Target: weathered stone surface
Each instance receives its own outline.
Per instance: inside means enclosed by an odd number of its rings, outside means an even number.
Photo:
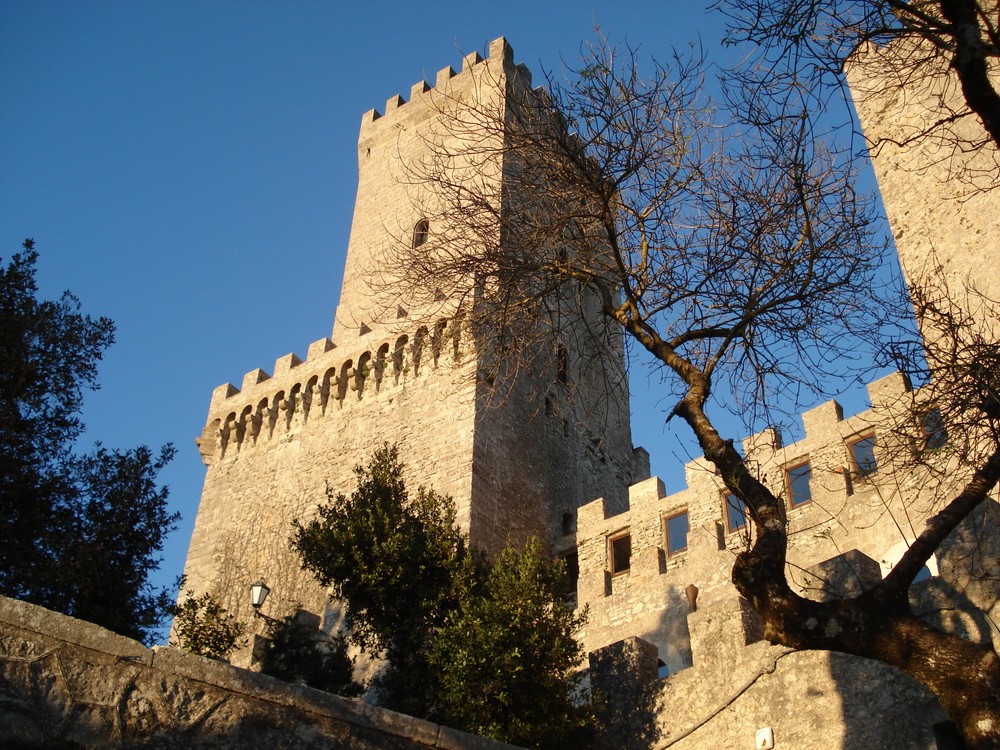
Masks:
[[[167,750],[194,748],[247,748],[377,750],[419,750],[437,748],[452,750],[501,750],[512,746],[459,732],[425,721],[305,687],[289,685],[278,680],[170,648],[156,647],[151,652],[137,643],[87,623],[22,602],[0,597],[0,747],[151,748]]]
[[[407,165],[428,157],[428,138],[439,139],[443,147],[468,148],[467,136],[450,135],[443,123],[457,106],[473,122],[482,115],[462,102],[498,107],[532,87],[528,69],[514,63],[510,45],[498,38],[485,59],[466,57],[461,73],[442,72],[433,88],[420,81],[407,101],[393,96],[384,115],[364,117],[359,136],[359,184],[342,287],[331,338],[311,344],[305,362],[290,354],[276,361],[272,376],[256,368],[243,379],[243,389],[217,388],[198,444],[208,468],[185,568],[188,587],[196,594],[212,592],[228,610],[261,633],[263,622],[253,616],[246,592],[250,584],[263,576],[272,589],[267,614],[279,618],[301,608],[323,618],[326,631],[338,628],[340,611],[287,547],[293,520],[310,521],[328,490],[348,493],[357,485],[353,470],[385,442],[397,443],[410,486],[425,485],[455,499],[458,521],[476,547],[490,552],[537,534],[546,545],[561,537],[565,517],[574,526],[578,507],[601,496],[617,511],[625,508],[628,483],[648,475],[648,456],[631,445],[624,358],[619,340],[594,352],[563,348],[564,379],[558,379],[555,342],[508,382],[490,384],[480,367],[490,342],[477,342],[448,299],[431,305],[408,289],[386,289],[394,243],[409,242],[422,205],[433,199],[434,190],[406,178]],[[604,326],[596,309],[568,312],[560,328]],[[235,663],[251,664],[249,649],[235,657]]]
[[[932,725],[947,720],[933,696],[909,677],[878,663],[838,654],[820,653],[790,654],[760,641],[760,620],[739,596],[729,577],[735,552],[748,543],[745,530],[728,531],[724,484],[701,458],[686,465],[687,488],[670,496],[656,477],[630,487],[628,511],[615,514],[599,499],[581,508],[576,536],[579,553],[579,601],[589,607],[589,620],[582,636],[590,652],[634,636],[654,644],[669,676],[661,680],[659,721],[669,748],[751,748],[757,728],[771,727],[777,747],[886,748],[934,748]],[[789,504],[788,577],[803,595],[819,597],[855,595],[880,579],[908,545],[900,530],[907,528],[910,540],[928,515],[961,486],[962,476],[949,471],[947,454],[936,457],[940,464],[920,470],[905,462],[909,454],[890,451],[913,397],[904,378],[895,372],[868,386],[873,408],[846,419],[839,405],[831,401],[804,413],[805,437],[785,446],[773,428],[744,440],[743,450],[760,477]],[[940,627],[980,640],[991,638],[983,613],[997,610],[998,504],[991,500],[946,541],[936,556],[935,577],[912,588],[917,611],[928,613]],[[875,435],[876,473],[858,477],[849,446],[856,435]],[[811,500],[792,507],[789,497],[787,468],[809,461]],[[668,555],[667,518],[686,511],[690,523],[686,549]],[[611,540],[624,534],[631,536],[631,564],[628,570],[611,576]],[[698,588],[695,612],[684,590],[692,584]]]
[[[421,188],[406,178],[402,164],[425,155],[425,136],[434,131],[447,149],[446,106],[479,97],[500,99],[531,80],[504,40],[497,39],[485,61],[474,55],[438,73],[433,88],[423,81],[363,118],[359,140],[359,188],[334,335],[310,345],[305,363],[291,354],[277,361],[273,377],[253,369],[239,391],[227,384],[215,390],[199,445],[208,470],[185,573],[194,592],[212,591],[244,621],[254,623],[245,588],[263,575],[272,586],[271,613],[279,617],[300,607],[322,616],[325,630],[339,628],[341,612],[299,567],[286,545],[292,519],[310,519],[327,486],[348,493],[355,483],[351,470],[385,440],[398,443],[412,481],[454,496],[460,521],[476,545],[488,550],[536,531],[552,544],[552,552],[579,560],[578,603],[590,609],[583,645],[593,651],[619,642],[640,643],[646,671],[655,654],[668,677],[655,683],[664,748],[751,748],[756,729],[772,728],[777,748],[932,748],[932,725],[945,719],[932,696],[909,678],[880,664],[829,653],[790,653],[760,641],[760,622],[729,582],[733,556],[749,543],[746,528],[732,528],[722,481],[702,458],[685,465],[687,489],[668,495],[660,479],[649,476],[648,454],[631,446],[621,351],[569,352],[572,388],[553,387],[554,362],[540,360],[538,371],[521,374],[500,404],[489,405],[479,357],[468,331],[443,311],[440,316],[377,287],[392,245],[418,226]],[[746,438],[743,451],[760,478],[789,503],[789,579],[803,594],[852,595],[866,588],[895,563],[929,516],[963,479],[943,451],[925,471],[906,461],[907,449],[924,436],[899,430],[915,401],[905,377],[896,372],[868,385],[872,408],[847,419],[833,400],[802,413],[804,437],[786,446],[774,428]],[[905,272],[912,282],[938,263],[956,298],[970,280],[994,299],[1000,298],[988,244],[1000,231],[996,194],[952,181],[954,163],[921,147],[899,146],[932,119],[942,91],[907,92],[884,80],[877,48],[860,54],[848,71],[867,136],[885,139],[874,164]],[[999,619],[998,505],[991,501],[946,542],[928,566],[932,578],[910,589],[917,608],[943,628],[980,640],[1000,639],[988,618]],[[298,706],[346,722],[333,732],[362,742],[378,725],[448,747],[472,747],[476,739],[383,713],[369,723],[365,708],[294,691],[157,651],[155,658],[189,681],[212,680],[236,695],[252,691],[266,698],[266,716]],[[128,697],[138,716],[174,711],[192,726],[233,726],[232,700],[215,705],[212,695],[172,689]],[[788,469],[810,465],[809,500],[792,502]],[[861,472],[851,444],[872,435],[877,472]],[[624,570],[612,566],[610,542],[627,534],[632,556]],[[667,523],[685,513],[689,530],[683,546],[671,545]],[[43,692],[57,706],[66,701],[61,681],[48,682]],[[34,644],[11,637],[11,652],[33,653]],[[995,164],[979,171],[993,179]]]

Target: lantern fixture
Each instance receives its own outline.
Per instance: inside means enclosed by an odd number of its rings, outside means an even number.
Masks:
[[[269,587],[261,580],[252,585],[250,588],[251,603],[255,610],[259,610],[264,603],[270,591]]]

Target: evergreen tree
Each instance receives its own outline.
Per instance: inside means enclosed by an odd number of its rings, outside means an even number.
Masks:
[[[507,548],[491,563],[473,554],[456,523],[453,501],[421,487],[413,498],[407,491],[396,447],[387,445],[376,451],[369,465],[357,468],[358,488],[349,496],[328,491],[329,501],[319,509],[319,518],[305,525],[296,523],[291,546],[301,554],[303,565],[344,604],[351,638],[365,651],[388,662],[373,686],[379,702],[386,707],[450,724],[457,728],[532,747],[564,747],[590,720],[590,709],[574,705],[581,651],[573,637],[584,621],[561,601],[560,568],[544,559],[538,541],[531,542],[523,552]]]
[[[374,685],[384,706],[413,715],[429,716],[433,708],[435,679],[426,654],[430,635],[456,609],[459,590],[470,577],[471,561],[464,538],[455,525],[455,509],[449,500],[421,487],[413,498],[406,489],[396,447],[384,446],[375,452],[369,465],[355,468],[359,486],[348,496],[328,492],[328,502],[319,508],[319,518],[306,525],[296,524],[291,546],[300,553],[303,565],[346,606],[345,615],[352,639],[364,652],[385,658],[388,664]]]
[[[580,744],[593,717],[590,705],[583,703],[578,684],[583,654],[575,636],[584,622],[562,598],[564,566],[547,560],[536,537],[521,552],[509,545],[488,566],[481,586],[463,598],[447,624],[432,634],[429,659],[441,675],[437,693],[441,721],[473,733],[532,748],[564,748],[573,737]]]
[[[81,314],[79,301],[67,291],[57,301],[38,301],[35,268],[37,257],[32,240],[25,240],[23,253],[15,254],[7,265],[0,267],[0,594],[18,598],[86,619],[127,636],[146,639],[161,620],[170,599],[167,591],[153,590],[147,576],[160,562],[155,556],[178,516],[166,510],[167,489],[156,486],[156,475],[175,451],[168,444],[157,455],[144,446],[122,452],[97,445],[90,454],[78,455],[73,449],[84,428],[79,416],[84,388],[97,388],[97,364],[114,339],[114,322]]]
[[[296,615],[291,615],[279,620],[269,622],[268,640],[262,660],[261,671],[282,680],[349,697],[358,696],[363,688],[353,680],[354,660],[347,655],[347,639],[342,635],[330,638],[309,624],[300,621]]]

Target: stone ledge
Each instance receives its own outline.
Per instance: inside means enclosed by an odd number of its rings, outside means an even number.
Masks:
[[[116,657],[127,659],[133,664],[138,663],[150,666],[153,660],[153,652],[135,640],[114,633],[97,625],[64,615],[33,604],[0,596],[0,623],[31,633],[36,633],[50,639],[55,639]]]
[[[230,731],[246,740],[247,719],[258,720],[272,742],[276,733],[287,735],[285,747],[373,748],[382,746],[402,749],[499,750],[513,746],[461,732],[426,721],[307,687],[287,684],[278,679],[160,645],[151,649],[98,626],[24,602],[0,597],[0,637],[13,635],[27,642],[31,650],[65,653],[92,681],[75,681],[68,702],[45,700],[35,682],[47,683],[51,667],[40,660],[30,669],[7,671],[5,700],[0,705],[0,742],[30,739],[42,743],[71,743],[84,748],[128,748],[153,731],[161,748],[187,748],[213,742],[216,735]],[[203,726],[204,737],[193,736],[187,718],[170,710],[190,711],[190,705],[215,694],[217,706],[229,701],[228,694],[241,709],[213,714],[212,726]],[[126,708],[135,709],[127,694],[137,688],[157,707],[154,713],[131,718]],[[85,721],[74,715],[74,705],[90,705]],[[298,735],[304,719],[309,725],[310,740]],[[152,716],[156,727],[147,725]],[[100,671],[90,671],[100,663]]]

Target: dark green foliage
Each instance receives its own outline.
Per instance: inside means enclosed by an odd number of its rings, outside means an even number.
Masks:
[[[213,595],[206,593],[199,597],[194,597],[192,591],[187,591],[181,604],[170,608],[170,612],[173,616],[173,631],[177,639],[172,645],[198,655],[221,660],[226,659],[231,652],[246,645],[245,634],[246,630],[245,625],[218,603]]]
[[[291,544],[302,556],[303,564],[343,602],[352,638],[368,653],[385,658],[389,664],[374,684],[379,701],[385,706],[470,731],[532,747],[566,747],[590,720],[590,710],[572,705],[577,683],[573,670],[580,664],[581,651],[573,637],[583,622],[561,601],[561,568],[545,560],[536,541],[521,552],[507,548],[492,565],[474,557],[456,524],[452,500],[421,488],[413,498],[406,491],[396,447],[383,446],[367,466],[356,469],[358,489],[349,496],[330,494],[330,502],[320,508],[318,519],[306,525],[296,524]]]
[[[563,567],[545,558],[538,540],[532,539],[522,552],[508,546],[495,558],[481,585],[463,600],[448,624],[433,633],[429,658],[441,673],[438,695],[441,721],[467,731],[531,748],[563,748],[575,734],[579,742],[592,719],[591,707],[574,702],[583,652],[574,637],[584,622],[561,598]]]
[[[405,487],[396,447],[385,446],[376,451],[368,467],[357,467],[358,487],[350,496],[328,492],[328,503],[320,507],[318,519],[306,525],[296,524],[291,546],[301,554],[303,567],[309,570],[345,604],[346,623],[352,628],[352,639],[366,652],[384,656],[389,663],[376,684],[382,704],[413,715],[429,715],[434,698],[427,688],[435,682],[425,649],[431,632],[455,609],[459,590],[468,578],[471,562],[463,536],[455,525],[455,509],[449,500],[421,487],[413,498]]]
[[[69,593],[64,607],[75,616],[99,624],[116,632],[140,638],[160,623],[173,601],[172,590],[152,590],[147,582],[149,575],[158,568],[160,560],[156,555],[178,515],[166,512],[168,488],[156,485],[156,475],[174,455],[174,447],[167,445],[155,456],[146,445],[127,451],[110,450],[98,445],[93,452],[72,461],[78,495],[73,506],[74,528],[69,547],[64,551],[57,571],[62,579],[62,590]]]
[[[14,255],[7,266],[0,268],[0,592],[88,620],[127,636],[146,639],[161,620],[169,600],[168,592],[152,590],[146,577],[160,562],[155,556],[178,516],[166,512],[167,489],[156,487],[156,475],[175,452],[168,445],[156,456],[144,445],[124,452],[98,447],[90,454],[76,455],[73,447],[83,428],[79,415],[84,388],[97,388],[97,363],[115,336],[111,320],[81,315],[79,301],[66,291],[58,301],[37,301],[33,241],[26,240],[23,253]]]
[[[362,691],[362,687],[352,679],[354,662],[346,653],[347,643],[343,634],[330,639],[314,627],[300,621],[295,615],[270,622],[268,643],[263,657],[261,671],[287,682],[306,685],[321,690],[349,697],[358,696]]]

